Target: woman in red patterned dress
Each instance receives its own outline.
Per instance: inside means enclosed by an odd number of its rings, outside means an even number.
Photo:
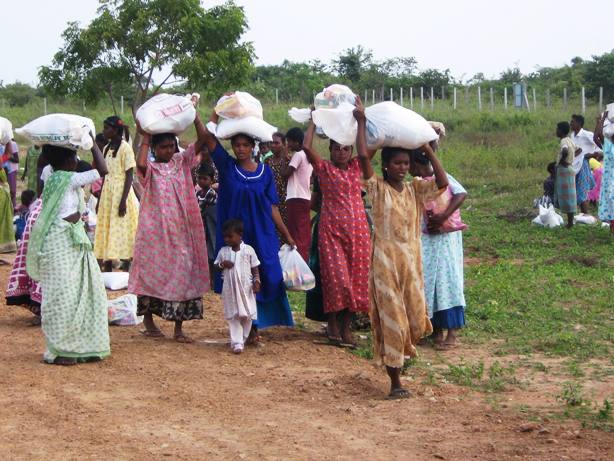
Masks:
[[[368,280],[370,260],[370,235],[363,201],[361,197],[361,172],[358,159],[352,156],[352,146],[343,146],[332,140],[329,146],[330,160],[325,160],[313,149],[313,137],[316,126],[311,122],[306,134],[303,148],[311,164],[318,179],[322,195],[321,216],[319,226],[319,250],[324,309],[328,321],[327,334],[330,342],[336,344],[354,344],[350,329],[350,323],[355,312],[369,312],[368,290]],[[362,104],[357,96],[356,108],[362,108]]]

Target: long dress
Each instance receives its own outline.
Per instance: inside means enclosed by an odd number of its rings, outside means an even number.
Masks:
[[[37,192],[39,178],[38,163],[42,150],[33,146],[28,149],[25,162],[26,162],[27,176],[27,189]]]
[[[337,312],[347,309],[351,312],[367,312],[369,308],[368,285],[370,254],[370,234],[363,201],[361,197],[361,173],[358,160],[354,159],[349,162],[347,171],[337,168],[329,161],[323,160],[314,166],[322,194],[322,207],[318,232],[320,264],[324,307],[325,314]]]
[[[0,253],[10,253],[16,250],[15,234],[13,224],[13,207],[6,173],[4,169],[0,167]]]
[[[576,180],[575,182],[576,174],[571,164],[573,159],[576,146],[569,137],[564,137],[560,143],[560,150],[557,159],[554,202],[556,206],[562,213],[576,213],[577,209]],[[560,160],[564,160],[569,166],[565,166],[560,164]]]
[[[139,221],[128,287],[129,292],[137,295],[137,315],[154,314],[166,320],[179,321],[202,318],[203,307],[202,296],[209,288],[209,271],[205,235],[197,199],[193,187],[191,170],[198,162],[193,143],[185,151],[175,154],[169,162],[148,162],[146,174],[141,180],[144,189],[141,201]]]
[[[122,197],[127,170],[136,168],[136,163],[134,154],[130,145],[126,141],[122,141],[117,153],[110,149],[105,148],[105,158],[107,165],[108,173],[105,177],[99,202],[94,250],[96,258],[102,260],[130,260],[133,256],[134,242],[137,229],[139,212],[137,199],[132,186],[126,198],[126,213],[123,217],[119,216],[119,205]]]
[[[601,221],[608,222],[614,221],[614,145],[611,140],[606,138],[603,145],[604,161],[603,171],[599,201],[599,218]]]
[[[86,234],[82,219],[73,224],[63,219],[60,213],[62,203],[68,194],[77,194],[78,212],[85,211],[82,187],[100,178],[96,169],[82,173],[73,173],[65,171],[57,171],[46,181],[42,198],[44,206],[33,228],[29,243],[26,261],[28,274],[35,280],[39,281],[42,287],[41,323],[46,342],[45,361],[52,362],[59,356],[81,359],[104,358],[110,354],[110,347],[108,327],[107,297],[99,267],[92,253],[92,245]]]
[[[434,328],[459,328],[465,325],[465,317],[464,313],[466,304],[464,292],[463,244],[461,231],[433,234],[422,233],[422,248],[425,288],[428,313]],[[453,195],[466,193],[465,189],[448,173],[449,188]],[[423,231],[426,225],[423,218]]]
[[[583,159],[581,169],[576,175],[575,179],[576,187],[576,199],[578,206],[588,200],[590,192],[595,186],[595,180],[593,176],[587,159]]]
[[[244,228],[243,241],[254,248],[260,262],[261,289],[257,296],[257,327],[264,328],[277,325],[293,326],[293,320],[286,292],[278,254],[280,246],[272,216],[272,206],[279,204],[273,173],[268,165],[258,164],[256,171],[252,172],[241,169],[234,158],[219,144],[212,153],[212,157],[218,170],[220,182],[217,205],[217,229],[216,248],[217,252],[223,245],[222,225],[229,219],[239,219],[243,221]],[[220,293],[222,289],[221,275],[217,273],[215,283],[215,292]]]
[[[26,258],[29,241],[33,226],[37,219],[42,209],[42,201],[39,197],[31,206],[30,211],[22,238],[19,244],[15,260],[9,277],[6,295],[6,301],[7,305],[25,305],[35,316],[40,316],[40,307],[42,300],[42,292],[40,284],[31,278],[26,271]]]
[[[286,226],[288,225],[288,217],[286,204],[287,188],[288,180],[281,175],[282,169],[287,167],[290,162],[289,158],[283,157],[279,159],[271,154],[266,159],[263,163],[269,166],[273,174],[279,202],[277,206],[283,221]],[[282,238],[281,234],[277,231],[278,238],[281,242]]]
[[[421,221],[424,202],[436,197],[439,192],[435,182],[415,179],[410,183],[406,183],[402,192],[396,190],[380,177],[372,176],[366,183],[368,195],[373,206],[372,211],[374,230],[372,258],[372,269],[369,276],[371,309],[370,316],[373,334],[374,357],[378,363],[395,368],[402,368],[406,356],[417,356],[416,342],[433,331],[428,317],[424,289],[421,249]]]

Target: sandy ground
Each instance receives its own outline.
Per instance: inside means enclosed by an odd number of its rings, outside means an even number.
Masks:
[[[537,407],[552,405],[552,378],[545,375],[533,377],[532,385],[516,387],[499,395],[504,405],[488,404],[484,394],[444,382],[432,387],[417,377],[406,379],[413,398],[401,401],[386,401],[387,380],[382,370],[342,349],[314,344],[315,334],[302,330],[274,329],[266,331],[263,349],[249,349],[241,356],[232,355],[224,344],[209,344],[203,340],[226,339],[227,334],[218,299],[213,294],[206,297],[206,320],[187,324],[186,330],[197,342],[191,345],[178,344],[170,339],[148,339],[139,334],[139,327],[111,327],[112,357],[101,363],[66,368],[41,364],[44,341],[40,328],[28,326],[31,314],[23,308],[4,306],[4,291],[10,266],[0,266],[0,459],[82,460],[87,459],[140,460],[163,459],[380,459],[505,460],[509,459],[554,460],[612,460],[614,436],[610,433],[580,428],[578,422],[553,419],[530,425],[530,417],[518,411],[516,404],[523,402]],[[454,353],[477,357],[488,357],[488,350],[464,347]],[[167,336],[172,335],[172,324],[160,324]],[[432,350],[421,350],[427,359]],[[606,394],[612,391],[611,387],[600,390]]]

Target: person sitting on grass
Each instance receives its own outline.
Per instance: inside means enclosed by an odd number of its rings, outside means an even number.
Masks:
[[[556,171],[556,162],[550,162],[547,166],[547,171],[550,175],[543,181],[543,194],[540,198],[535,199],[533,204],[536,209],[540,206],[547,208],[549,205],[553,204],[555,187]]]
[[[574,221],[574,216],[577,211],[576,186],[576,175],[572,165],[575,154],[578,149],[569,136],[570,130],[570,126],[568,122],[558,122],[556,130],[556,135],[560,140],[560,146],[556,164],[556,172],[554,202],[556,207],[567,216],[567,228],[573,227]]]

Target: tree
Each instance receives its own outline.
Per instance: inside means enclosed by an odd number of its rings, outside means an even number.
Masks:
[[[345,50],[332,64],[334,69],[340,77],[345,79],[351,83],[358,83],[363,72],[372,62],[372,52],[363,48],[360,44],[355,48],[350,48]]]
[[[598,97],[599,87],[603,87],[605,101],[611,101],[614,97],[614,50],[599,56],[593,56],[591,61],[586,63],[585,79],[587,86],[587,93],[589,97]]]
[[[69,23],[63,34],[64,45],[55,55],[51,66],[41,67],[39,77],[46,91],[55,95],[76,95],[88,101],[97,101],[105,92],[113,102],[119,94],[126,95],[134,113],[149,95],[159,92],[164,86],[183,82],[193,86],[206,85],[208,92],[219,93],[248,80],[254,56],[252,43],[239,43],[247,27],[244,11],[231,1],[207,10],[202,9],[199,0],[100,0],[97,16],[86,28],[80,28],[77,22]]]
[[[14,107],[22,107],[29,103],[36,95],[36,89],[27,84],[23,83],[17,81],[17,82],[4,86],[2,82],[0,82],[0,97],[8,102],[9,106]]]

